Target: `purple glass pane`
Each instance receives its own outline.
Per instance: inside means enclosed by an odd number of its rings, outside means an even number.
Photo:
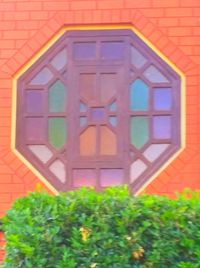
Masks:
[[[122,169],[101,169],[100,174],[100,183],[102,187],[105,187],[115,185],[119,185],[123,184],[124,178],[124,173]]]
[[[67,53],[66,49],[64,49],[58,53],[52,60],[51,63],[54,68],[58,70],[60,70],[64,67],[67,62]]]
[[[154,109],[157,110],[170,110],[172,107],[172,92],[171,88],[156,88],[154,91]]]
[[[25,125],[26,131],[26,140],[31,141],[44,141],[45,137],[45,131],[44,133],[45,128],[44,119],[42,118],[26,118],[26,127]]]
[[[101,58],[104,59],[108,60],[111,59],[117,59],[115,60],[122,59],[124,57],[124,53],[125,47],[123,42],[102,42],[101,47]]]
[[[43,113],[44,109],[44,105],[43,92],[42,90],[27,90],[26,93],[26,112],[29,113]]]
[[[93,59],[96,57],[96,43],[94,42],[84,42],[80,43],[75,43],[74,46],[74,57],[76,60],[80,60]]]
[[[154,116],[153,119],[153,137],[157,139],[167,139],[171,138],[171,116]]]
[[[46,67],[45,67],[37,73],[35,77],[31,80],[30,84],[33,85],[44,85],[46,84],[52,79],[53,75],[51,71]]]
[[[74,187],[91,186],[95,186],[96,177],[96,173],[95,170],[91,169],[77,169],[73,170],[73,185]]]
[[[91,110],[92,120],[96,122],[102,122],[104,120],[105,116],[105,109],[103,108],[92,108]]]

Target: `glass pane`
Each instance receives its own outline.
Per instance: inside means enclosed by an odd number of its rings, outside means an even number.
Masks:
[[[151,145],[145,150],[144,155],[147,159],[151,162],[155,161],[169,146],[169,144],[153,144]]]
[[[171,88],[158,88],[154,90],[154,97],[153,95],[154,101],[154,109],[157,110],[164,110],[166,111],[171,109],[172,107],[172,92]]]
[[[101,47],[101,58],[107,60],[114,59],[118,60],[123,58],[124,57],[124,53],[125,47],[123,42],[102,42]]]
[[[111,98],[115,96],[116,92],[117,84],[117,79],[116,74],[112,73],[104,73],[106,74],[101,74],[100,79],[100,98],[102,103],[108,102]]]
[[[30,85],[44,85],[48,83],[53,77],[53,75],[51,71],[46,67],[45,67],[31,80]]]
[[[96,122],[102,122],[105,118],[105,109],[103,108],[92,108],[91,110],[92,120]]]
[[[60,70],[66,65],[67,61],[67,53],[66,49],[64,49],[58,53],[52,60],[51,63],[53,67],[59,71]]]
[[[64,118],[54,117],[53,118],[49,118],[48,126],[48,130],[49,142],[52,146],[58,149],[62,147],[65,143],[67,138],[67,134],[66,132],[67,128],[67,124],[65,119]]]
[[[130,132],[131,140],[131,144],[135,146],[138,150],[139,149],[145,145],[149,138],[149,132],[148,119],[147,117],[139,116],[137,117],[132,117],[131,120],[130,124],[131,124]]]
[[[84,60],[89,59],[87,60],[94,59],[96,56],[96,43],[94,42],[84,42],[80,43],[75,43],[74,46],[74,58],[77,60]]]
[[[45,123],[43,118],[26,118],[26,140],[31,141],[44,141],[45,137]]]
[[[87,117],[81,116],[80,119],[80,125],[81,127],[85,125],[86,125],[87,121]]]
[[[117,124],[117,117],[115,116],[110,116],[109,119],[109,121],[112,126],[116,126]]]
[[[148,109],[149,95],[149,91],[148,86],[140,79],[138,79],[131,84],[130,93],[130,109],[133,111],[147,111]]]
[[[109,111],[116,111],[117,109],[117,104],[118,103],[114,102],[110,104],[108,108],[109,108]]]
[[[46,163],[50,160],[53,155],[52,153],[47,146],[43,145],[29,145],[28,147],[33,154],[40,160],[44,163]]]
[[[86,73],[88,74],[81,74],[80,77],[80,89],[81,97],[84,99],[89,100],[87,101],[94,100],[95,96],[96,82],[96,74]]]
[[[87,106],[83,103],[81,101],[80,106],[80,112],[86,112],[87,110]]]
[[[157,139],[170,139],[171,137],[171,116],[154,116],[153,119],[153,137]]]
[[[147,61],[147,60],[136,48],[132,46],[131,49],[131,63],[132,63],[134,67],[139,68],[141,68]]]
[[[144,75],[150,82],[155,83],[165,83],[170,81],[153,65],[152,65],[146,69],[144,73]]]
[[[103,155],[116,155],[117,151],[117,144],[116,135],[106,126],[101,126],[100,129],[100,154]]]
[[[96,151],[96,127],[92,126],[90,127],[88,127],[80,136],[80,155],[89,156],[95,155]]]
[[[65,99],[65,87],[63,83],[61,81],[57,80],[49,89],[49,111],[52,112],[64,112],[65,110],[65,104],[66,100]]]
[[[103,187],[120,185],[123,184],[124,178],[124,171],[121,169],[101,169],[100,172],[100,185]]]
[[[54,161],[52,165],[49,168],[52,173],[57,177],[60,182],[64,183],[66,180],[66,174],[65,167],[64,163],[59,160],[55,160],[57,161]]]
[[[29,113],[43,113],[44,109],[44,104],[43,91],[41,90],[27,90],[26,93],[26,112]]]
[[[91,169],[77,169],[73,170],[73,185],[74,187],[91,186],[95,186],[96,177],[96,173],[95,170]]]
[[[136,160],[131,166],[131,172],[130,170],[131,178],[131,182],[135,181],[147,168],[146,164],[142,161],[140,160]]]

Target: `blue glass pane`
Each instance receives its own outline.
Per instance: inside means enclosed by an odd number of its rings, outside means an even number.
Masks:
[[[118,125],[117,124],[117,117],[115,116],[110,116],[109,119],[110,124],[114,126]]]
[[[80,106],[80,112],[86,112],[87,110],[87,106],[83,103],[81,101]]]
[[[87,118],[85,117],[80,117],[80,126],[84,126],[87,122]]]
[[[153,121],[153,134],[154,138],[159,139],[167,139],[171,138],[171,116],[154,116]]]
[[[148,110],[148,106],[149,92],[148,87],[141,79],[137,79],[131,84],[130,93],[130,109],[133,111],[146,111]]]
[[[117,103],[115,102],[111,103],[109,106],[109,110],[112,111],[116,111],[117,109]]]
[[[154,109],[157,110],[170,110],[172,107],[172,92],[171,88],[158,88],[154,90]]]

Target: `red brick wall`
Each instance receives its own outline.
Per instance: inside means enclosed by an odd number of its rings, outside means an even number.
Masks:
[[[197,189],[200,184],[200,115],[199,111],[200,103],[199,89],[200,53],[200,0],[95,0],[0,0],[0,7],[0,218],[16,198],[24,195],[29,191],[34,190],[38,180],[34,174],[12,153],[10,148],[11,134],[11,106],[12,98],[11,91],[13,75],[58,31],[64,25],[121,24],[131,24],[137,29],[171,60],[186,75],[186,148],[146,189],[147,193],[166,194],[170,196],[176,191],[180,191],[186,187]]]

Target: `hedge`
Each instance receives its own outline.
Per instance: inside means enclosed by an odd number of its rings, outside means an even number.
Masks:
[[[130,196],[126,188],[109,188],[99,194],[91,189],[83,189],[56,196],[51,196],[46,193],[35,192],[16,201],[3,220],[3,227],[7,242],[4,268],[102,268],[171,268],[176,267],[185,268],[195,268],[200,267],[200,202],[198,193],[190,193],[191,199],[182,194],[175,200],[171,200],[166,197],[150,196],[145,195],[138,197]]]

